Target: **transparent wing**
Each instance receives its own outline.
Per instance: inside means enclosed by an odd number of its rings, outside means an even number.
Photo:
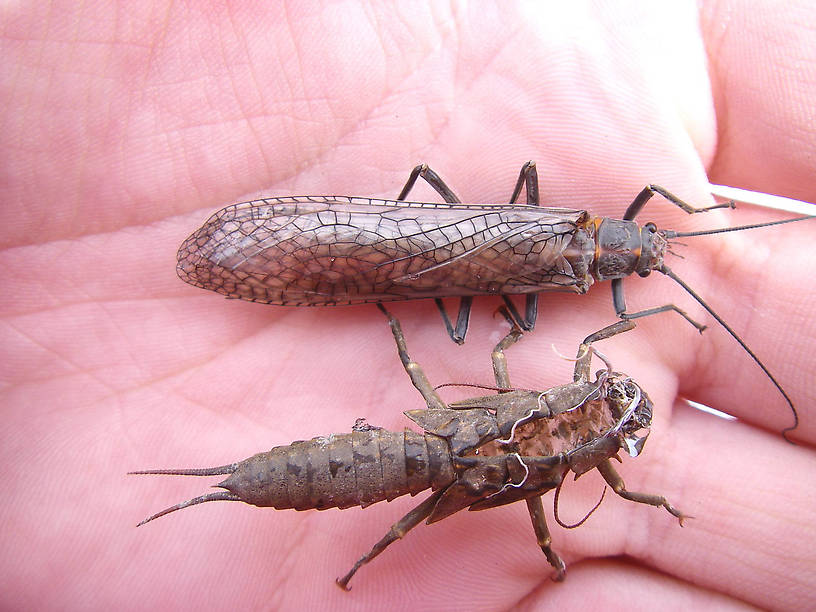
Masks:
[[[587,212],[520,205],[433,204],[333,196],[271,198],[236,204],[219,211],[181,245],[178,254],[178,274],[185,282],[235,298],[280,305],[332,305],[451,296],[534,292],[551,289],[584,292],[592,282],[588,274],[595,247],[580,230],[587,222]]]

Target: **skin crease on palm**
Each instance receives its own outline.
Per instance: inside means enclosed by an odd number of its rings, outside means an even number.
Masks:
[[[2,9],[2,179],[0,185],[3,440],[0,520],[4,527],[0,608],[235,608],[446,609],[633,609],[659,601],[664,608],[803,608],[812,596],[816,574],[813,464],[816,297],[807,249],[816,235],[812,222],[729,235],[687,239],[668,264],[714,306],[775,373],[801,411],[794,447],[778,434],[793,419],[780,396],[745,353],[678,287],[664,277],[625,281],[630,311],[673,301],[711,326],[702,337],[674,314],[656,316],[597,348],[643,385],[657,405],[652,434],[642,456],[619,466],[630,490],[663,494],[693,519],[682,529],[668,513],[609,495],[597,513],[580,529],[565,532],[550,520],[555,546],[570,567],[565,583],[553,584],[522,504],[421,525],[358,573],[347,595],[332,583],[421,497],[358,509],[300,513],[221,503],[187,509],[136,529],[134,524],[154,511],[207,491],[215,479],[125,476],[130,469],[219,466],[294,440],[349,430],[357,417],[394,430],[407,426],[401,411],[423,407],[399,363],[388,326],[373,306],[326,309],[277,308],[227,300],[184,284],[174,274],[176,248],[211,212],[250,193],[395,196],[415,163],[428,162],[464,201],[505,202],[523,161],[537,160],[543,203],[618,217],[645,183],[658,183],[697,205],[711,204],[705,180],[816,201],[813,105],[816,57],[812,4],[730,1],[655,4],[359,3],[204,4],[166,3],[10,3]],[[583,336],[615,320],[607,283],[584,296],[544,294],[536,330],[507,352],[511,378],[517,386],[543,388],[569,381],[571,367],[550,349],[572,354]],[[430,301],[396,304],[411,352],[433,382],[493,383],[488,352],[506,330],[495,299],[476,299],[467,344],[450,343]],[[655,197],[638,219],[681,231],[783,218],[783,214],[748,207],[690,217]],[[600,495],[602,480],[594,473],[564,488],[560,510],[566,521],[578,520]],[[686,408],[684,396],[739,416],[735,424]],[[411,197],[439,200],[425,185]]]

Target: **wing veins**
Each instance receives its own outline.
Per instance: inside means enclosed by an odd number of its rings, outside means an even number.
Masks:
[[[394,279],[394,282],[405,282],[406,280],[418,278],[424,274],[441,269],[453,263],[466,258],[471,257],[480,252],[511,236],[518,234],[537,225],[537,222],[529,222],[524,225],[511,231],[504,232],[481,244],[460,254],[438,263],[422,270]]]

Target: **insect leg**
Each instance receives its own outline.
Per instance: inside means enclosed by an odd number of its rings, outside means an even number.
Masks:
[[[574,381],[589,380],[591,375],[590,367],[593,352],[590,347],[596,341],[607,339],[619,334],[633,329],[637,326],[633,321],[623,320],[612,324],[587,336],[579,347],[577,355],[576,365],[574,371]]]
[[[522,185],[526,185],[527,199],[527,204],[539,206],[539,188],[536,163],[531,160],[522,165],[518,179],[511,196],[509,203],[515,203],[521,191]]]
[[[644,187],[628,207],[623,217],[624,220],[632,220],[643,208],[647,202],[656,194],[663,196],[666,200],[677,206],[689,214],[699,213],[717,209],[728,208],[735,208],[735,203],[732,201],[717,204],[701,208],[695,208],[667,190],[657,185],[651,184]]]
[[[503,300],[515,324],[519,326],[525,331],[533,331],[537,319],[538,303],[538,294],[526,294],[525,301],[525,314],[522,318],[514,304],[508,295],[502,295]]]
[[[447,488],[442,488],[435,492],[419,505],[414,508],[391,527],[384,537],[373,546],[371,550],[357,561],[348,573],[341,578],[336,579],[336,583],[344,590],[350,590],[348,583],[361,566],[369,562],[381,553],[394,541],[401,538],[409,531],[429,516]]]
[[[536,536],[537,542],[552,567],[556,569],[556,573],[553,577],[553,581],[561,581],[565,578],[566,570],[566,566],[564,562],[556,552],[551,547],[552,539],[547,525],[540,494],[526,500],[529,513]]]
[[[447,203],[460,203],[461,201],[439,176],[425,164],[420,164],[412,170],[402,190],[396,200],[405,200],[418,178],[422,177]],[[463,344],[467,332],[472,301],[472,296],[461,297],[455,328],[454,328],[441,300],[437,298],[435,302],[439,310],[448,333],[452,340],[458,344]]]
[[[513,327],[510,331],[494,348],[491,355],[496,386],[503,389],[511,389],[511,385],[507,366],[507,362],[504,350],[516,343],[522,337],[522,332],[518,325],[511,315],[505,308],[498,310]]]
[[[536,163],[532,160],[524,163],[520,171],[519,176],[510,198],[510,204],[515,203],[520,194],[522,186],[526,186],[527,201],[527,205],[540,206],[539,195],[539,187]],[[533,331],[537,319],[538,303],[538,294],[527,294],[525,302],[525,314],[524,318],[520,317],[507,296],[503,296],[514,317],[520,326],[526,331]]]
[[[648,504],[657,507],[663,507],[674,516],[678,518],[681,525],[681,527],[685,518],[694,518],[684,514],[679,510],[674,507],[662,496],[650,494],[628,491],[622,478],[613,467],[607,458],[597,465],[597,468],[605,480],[614,491],[617,494],[625,499],[639,503]]]
[[[564,579],[566,568],[565,563],[551,547],[551,536],[546,522],[541,495],[525,499],[538,544],[549,562],[557,570],[553,580],[560,581]],[[514,328],[497,344],[492,353],[493,368],[497,387],[509,389],[511,385],[504,350],[516,343],[522,337],[522,332],[513,320],[509,312],[503,311],[501,312]]]
[[[701,333],[705,330],[707,326],[699,323],[694,320],[684,311],[678,307],[672,304],[667,304],[662,306],[644,310],[633,313],[626,313],[625,301],[623,291],[623,279],[612,279],[611,284],[613,302],[616,313],[621,319],[628,320],[648,316],[662,312],[671,311],[677,312]]]
[[[463,344],[468,327],[472,301],[472,296],[465,296],[460,299],[460,302],[455,329],[453,326],[445,308],[442,299],[436,297],[434,301],[441,315],[447,331],[452,340],[458,344]]]
[[[421,367],[415,362],[408,355],[406,342],[399,321],[383,306],[377,303],[377,307],[385,314],[390,326],[397,346],[400,359],[414,386],[421,394],[425,400],[429,409],[443,409],[448,408],[431,385]]]
[[[538,306],[538,294],[532,293],[534,294],[527,294],[525,300],[525,319],[522,323],[522,327],[527,331],[532,331],[534,328],[537,320]]]
[[[461,202],[453,192],[438,175],[425,164],[420,164],[412,170],[405,185],[396,200],[404,200],[415,184],[417,179],[421,177],[436,191],[440,194],[445,201],[449,203],[459,203]]]

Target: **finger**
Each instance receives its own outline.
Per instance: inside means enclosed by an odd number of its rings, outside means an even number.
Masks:
[[[615,497],[609,498],[584,526],[566,533],[557,529],[552,532],[561,552],[567,547],[567,563],[580,566],[576,559],[624,557],[703,591],[720,592],[738,601],[763,608],[784,608],[800,606],[808,600],[815,558],[809,544],[813,530],[813,509],[810,500],[816,491],[804,476],[812,459],[801,451],[740,425],[728,423],[691,411],[678,410],[675,414],[670,430],[655,430],[637,460],[627,460],[618,468],[629,490],[665,495],[672,504],[695,518],[686,520],[682,528],[662,509],[639,505]],[[510,573],[525,575],[522,562],[503,568]],[[556,597],[573,589],[569,577]],[[780,469],[787,475],[779,480]],[[768,459],[757,462],[757,455]]]
[[[711,170],[712,181],[814,201],[812,178],[816,164],[816,145],[810,108],[816,86],[808,68],[816,58],[811,26],[814,15],[813,5],[805,1],[789,3],[783,12],[772,2],[747,2],[737,0],[725,3],[713,2],[704,4],[701,13],[701,23],[710,60],[711,78],[717,112],[719,140],[716,160]]]
[[[741,425],[720,421],[692,411],[676,411],[670,438],[658,448],[650,448],[658,457],[644,453],[640,460],[651,459],[645,466],[651,471],[647,482],[627,485],[651,489],[674,488],[673,500],[696,518],[684,529],[670,530],[651,517],[645,529],[653,535],[652,544],[640,539],[642,532],[630,531],[625,546],[629,553],[690,582],[729,594],[761,607],[785,608],[800,605],[808,596],[809,584],[813,581],[814,556],[809,544],[812,538],[814,486],[807,477],[812,459],[809,451],[794,447]]]
[[[802,245],[811,243],[816,234],[816,224],[803,223],[725,236],[716,257],[711,262],[711,278],[699,279],[706,291],[705,295],[712,307],[742,338],[787,392],[795,404],[803,408],[801,428],[796,435],[813,440],[814,424],[806,409],[813,401],[813,391],[806,375],[816,364],[813,348],[816,344],[816,327],[814,323],[816,290],[811,283],[802,281],[808,276],[808,261],[800,256]],[[756,363],[719,325],[712,323],[703,338],[691,340],[699,351],[694,371],[684,378],[681,392],[689,397],[776,431],[793,424],[793,417],[784,398]],[[767,219],[768,214],[741,215],[742,219],[761,216]]]
[[[648,602],[660,601],[667,609],[682,609],[755,610],[752,606],[736,598],[674,578],[663,573],[646,569],[628,558],[587,561],[571,564],[568,581],[561,585],[541,584],[513,608],[520,611],[548,609],[559,610],[579,609],[586,605],[587,593],[591,593],[592,605],[600,609],[616,609],[620,607],[622,592],[630,606]]]

